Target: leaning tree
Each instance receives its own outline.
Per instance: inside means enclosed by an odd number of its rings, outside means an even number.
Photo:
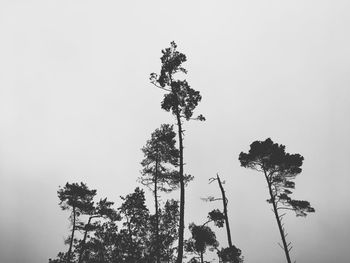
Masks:
[[[216,209],[212,210],[208,215],[208,221],[205,223],[213,222],[219,228],[225,225],[226,229],[228,244],[228,248],[222,248],[218,253],[219,257],[225,262],[231,262],[236,263],[243,262],[241,255],[241,250],[233,245],[232,241],[230,228],[228,216],[228,207],[227,209],[228,200],[225,190],[223,186],[225,182],[221,180],[221,179],[218,173],[215,177],[209,179],[209,183],[217,181],[221,193],[221,197],[217,198],[210,196],[207,198],[203,198],[204,201],[222,201],[223,207],[223,211]]]
[[[186,80],[175,79],[178,75],[177,73],[187,74],[187,70],[181,65],[187,60],[185,55],[177,50],[177,46],[175,42],[171,42],[171,46],[162,51],[161,64],[162,62],[160,74],[152,73],[150,79],[151,83],[160,89],[166,92],[161,105],[162,109],[172,113],[175,116],[178,128],[179,148],[179,174],[180,196],[180,210],[179,233],[178,252],[177,263],[181,263],[183,256],[184,230],[184,219],[185,197],[185,180],[183,154],[183,137],[184,133],[183,126],[183,121],[194,119],[202,121],[206,119],[201,115],[197,117],[193,118],[193,111],[201,100],[200,92],[191,88]]]
[[[93,199],[96,194],[96,190],[90,190],[85,184],[81,182],[80,184],[76,183],[71,183],[73,184],[68,183],[57,191],[60,201],[59,206],[64,210],[71,210],[71,214],[70,218],[72,225],[71,235],[68,239],[69,243],[69,248],[67,253],[66,262],[70,263],[72,258],[72,251],[75,232],[79,228],[81,224],[78,220],[79,216],[83,214],[87,214],[93,210]]]
[[[101,222],[93,222],[93,220],[100,219],[107,219],[112,222],[116,221],[121,219],[118,213],[112,207],[113,203],[115,202],[108,201],[107,198],[103,198],[105,199],[100,199],[100,201],[93,205],[92,209],[87,213],[88,217],[88,220],[86,224],[82,226],[82,230],[84,231],[83,238],[80,242],[79,246],[80,246],[78,259],[78,263],[84,262],[84,253],[86,249],[86,246],[88,235],[90,232],[98,230],[99,227],[101,227]]]
[[[285,146],[275,143],[269,138],[264,141],[255,141],[250,145],[250,149],[248,153],[240,152],[239,159],[242,167],[249,168],[260,172],[264,175],[268,188],[270,198],[266,201],[272,204],[273,210],[281,237],[284,251],[286,256],[287,262],[291,263],[291,261],[289,253],[292,248],[291,243],[287,243],[286,238],[287,234],[284,228],[282,220],[285,214],[281,214],[280,211],[285,210],[291,210],[295,212],[297,216],[301,216],[305,217],[309,212],[315,212],[315,209],[311,207],[309,201],[299,200],[295,200],[290,197],[292,193],[291,189],[295,189],[295,184],[293,181],[297,175],[301,173],[302,169],[301,168],[304,158],[299,154],[290,154],[285,152]]]

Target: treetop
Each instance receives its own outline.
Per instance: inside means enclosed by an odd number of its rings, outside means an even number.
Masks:
[[[304,158],[299,154],[290,154],[285,152],[285,146],[281,144],[274,143],[269,137],[264,141],[255,141],[250,145],[250,149],[248,153],[240,152],[239,159],[242,167],[265,171],[271,173],[277,172],[281,175],[285,175],[294,176],[298,174],[302,171],[301,167],[303,163]]]

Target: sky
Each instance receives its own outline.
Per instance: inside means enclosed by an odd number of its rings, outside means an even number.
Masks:
[[[218,172],[225,182],[233,243],[242,250],[246,262],[272,263],[285,261],[283,252],[277,244],[280,239],[274,216],[267,202],[268,194],[262,174],[240,167],[238,156],[241,151],[247,152],[252,141],[270,138],[275,142],[286,145],[286,151],[304,156],[303,172],[297,177],[293,197],[309,201],[317,212],[302,219],[289,212],[285,218],[286,228],[293,246],[291,257],[299,263],[348,263],[350,238],[349,173],[350,145],[349,98],[350,68],[349,1],[320,0],[316,1],[238,1],[101,1],[79,0],[39,1],[1,0],[0,5],[0,175],[0,263],[40,263],[56,256],[58,252],[67,250],[63,242],[69,231],[68,213],[58,207],[57,188],[68,182],[85,182],[91,189],[97,189],[98,197],[107,197],[115,202],[117,208],[121,203],[119,196],[132,192],[140,175],[142,155],[141,149],[155,129],[163,123],[175,123],[173,116],[159,107],[164,93],[149,83],[149,74],[160,70],[161,50],[169,46],[171,41],[176,41],[179,50],[187,55],[188,83],[201,92],[202,100],[195,113],[206,116],[207,122],[189,122],[185,124],[185,171],[196,178],[186,189],[186,224],[204,222],[209,211],[221,205],[202,202],[201,197],[219,195],[219,188],[207,182]],[[221,245],[227,246],[224,231],[216,229]],[[163,201],[171,197],[162,195]],[[170,196],[180,196],[178,191]]]

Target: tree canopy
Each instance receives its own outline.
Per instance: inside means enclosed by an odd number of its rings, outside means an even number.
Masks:
[[[284,214],[280,214],[280,210],[291,210],[295,212],[297,216],[305,216],[311,212],[315,212],[315,210],[308,201],[300,200],[293,200],[290,196],[292,193],[291,189],[295,188],[294,178],[301,173],[304,158],[299,154],[290,154],[285,152],[285,146],[275,143],[269,138],[264,141],[256,141],[251,144],[248,153],[240,152],[239,159],[242,167],[249,168],[263,173],[268,186],[270,198],[266,201],[272,204],[274,213],[277,223],[282,241],[285,254],[288,263],[291,263],[290,253],[289,253],[292,248],[291,243],[286,241],[287,234],[283,225],[282,221]]]

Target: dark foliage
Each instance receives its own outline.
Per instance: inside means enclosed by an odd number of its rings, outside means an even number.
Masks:
[[[145,158],[142,160],[141,164],[143,168],[140,182],[154,191],[158,190],[168,192],[178,188],[179,178],[178,171],[174,170],[178,165],[179,152],[175,145],[176,141],[175,138],[176,134],[173,130],[173,126],[168,124],[162,124],[160,128],[155,130],[152,134],[150,139],[142,149]]]
[[[186,241],[185,246],[185,250],[190,253],[193,253],[199,255],[196,257],[192,258],[192,261],[195,261],[198,256],[199,258],[201,263],[205,262],[204,261],[203,256],[206,251],[208,247],[215,249],[217,248],[219,244],[216,238],[216,234],[212,231],[210,227],[203,225],[196,225],[192,222],[189,226],[189,229],[192,235],[190,239]]]
[[[225,216],[219,209],[215,209],[208,213],[208,218],[211,222],[212,220],[216,226],[220,228],[224,226],[225,220]]]
[[[287,243],[286,238],[287,234],[283,226],[282,221],[284,214],[280,215],[279,210],[293,210],[297,216],[305,216],[311,212],[315,212],[315,210],[308,201],[293,200],[289,195],[293,193],[290,189],[294,189],[295,185],[293,181],[297,175],[301,173],[304,158],[299,154],[290,154],[285,152],[285,146],[275,143],[269,138],[264,141],[256,141],[251,144],[249,152],[247,153],[240,152],[239,159],[241,166],[262,172],[264,176],[268,186],[270,198],[266,201],[272,204],[275,216],[280,233],[286,258],[288,263],[291,263],[289,252],[291,249],[291,243]]]
[[[60,200],[59,206],[64,210],[71,210],[71,214],[70,219],[72,226],[71,235],[66,242],[69,243],[69,248],[66,257],[66,262],[69,263],[77,257],[76,253],[73,253],[73,245],[78,242],[75,238],[75,234],[76,230],[81,229],[83,225],[83,223],[79,221],[79,216],[83,214],[89,214],[94,208],[93,199],[96,194],[96,190],[90,190],[85,184],[81,182],[80,184],[76,183],[71,184],[67,183],[63,188],[59,188],[58,192],[58,196]]]
[[[294,189],[295,185],[293,181],[297,175],[301,173],[302,169],[301,167],[304,159],[300,154],[290,154],[285,152],[285,146],[275,143],[269,138],[264,141],[256,141],[251,144],[250,149],[248,153],[240,153],[239,158],[241,166],[263,172],[268,185],[272,191],[273,199],[280,209],[284,208],[288,208],[296,212],[296,216],[305,216],[310,212],[315,212],[314,208],[311,207],[309,201],[294,200],[288,196],[292,193],[291,189]],[[272,203],[272,197],[266,201]]]
[[[67,253],[60,252],[56,259],[48,259],[52,263],[65,263],[69,262],[73,263],[152,263],[156,262],[156,246],[159,241],[159,259],[163,262],[173,262],[175,250],[173,246],[178,236],[178,229],[179,211],[178,202],[173,200],[167,200],[164,206],[159,206],[158,223],[158,239],[155,238],[155,228],[154,215],[150,215],[149,211],[145,204],[145,200],[144,191],[137,187],[134,192],[123,197],[121,197],[122,203],[117,212],[113,207],[113,203],[104,198],[95,203],[91,197],[80,198],[85,195],[79,194],[79,198],[73,198],[81,201],[78,203],[84,203],[83,207],[90,207],[84,210],[76,208],[76,215],[79,210],[79,221],[77,214],[75,222],[75,232],[80,233],[81,238],[73,236],[73,243],[69,237],[67,244],[71,244],[70,249]],[[59,190],[59,194],[60,200],[64,196],[71,200],[71,191],[65,191],[71,188],[69,183],[68,186]],[[82,186],[82,188],[90,191],[84,191],[79,187],[79,190],[72,192],[96,194],[96,190],[89,190],[85,184],[72,184],[73,186]],[[90,205],[86,205],[85,199],[89,199]],[[65,209],[69,209],[66,201],[64,204]],[[74,204],[70,200],[69,204]]]
[[[187,59],[185,55],[177,50],[177,45],[172,41],[170,47],[162,51],[160,74],[152,73],[149,80],[157,87],[165,91],[166,91],[161,105],[162,109],[170,112],[175,116],[178,128],[179,146],[179,173],[180,197],[180,209],[179,232],[178,254],[177,263],[181,263],[183,256],[184,228],[185,195],[185,187],[188,176],[184,175],[183,150],[183,136],[184,130],[182,129],[183,121],[193,119],[204,121],[205,119],[202,115],[192,118],[194,109],[196,108],[201,99],[200,92],[192,89],[186,80],[176,79],[177,73],[187,74],[187,70],[182,65]]]
[[[237,248],[233,245],[233,246],[225,248],[222,248],[222,249],[218,251],[218,255],[220,259],[221,259],[223,263],[241,263],[243,262],[243,258],[241,256],[241,250]]]

